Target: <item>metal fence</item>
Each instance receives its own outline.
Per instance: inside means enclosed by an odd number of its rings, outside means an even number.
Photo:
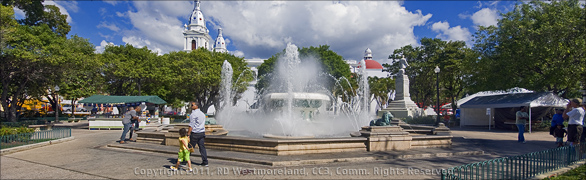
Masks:
[[[586,155],[586,144],[582,144],[578,146],[568,146],[520,155],[518,156],[506,157],[475,163],[454,167],[442,171],[441,175],[441,179],[452,179],[456,180],[469,179],[528,179],[540,174],[546,173],[555,170],[574,164],[579,161],[585,159]]]
[[[10,135],[0,136],[0,148],[2,149],[19,146],[36,143],[52,140],[69,137],[71,137],[71,128],[58,128],[56,129],[39,131],[30,133],[26,133],[16,134]]]

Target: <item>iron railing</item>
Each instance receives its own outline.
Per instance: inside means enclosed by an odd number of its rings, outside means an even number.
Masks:
[[[555,170],[574,164],[579,161],[585,159],[586,155],[586,144],[582,144],[575,146],[568,146],[520,155],[518,156],[506,157],[454,167],[443,170],[441,174],[441,179],[452,179],[456,180],[471,179],[528,179],[540,174],[546,173]]]
[[[39,131],[30,133],[13,134],[11,135],[0,136],[0,149],[2,149],[19,146],[36,143],[53,140],[62,138],[71,137],[71,128],[58,128],[56,129]]]

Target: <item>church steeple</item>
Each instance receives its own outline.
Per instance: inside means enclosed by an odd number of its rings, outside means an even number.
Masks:
[[[192,25],[196,25],[203,26],[204,28],[206,27],[205,22],[205,20],[202,12],[200,9],[200,4],[199,0],[198,0],[194,2],[195,6],[190,18],[190,26]]]
[[[222,28],[219,28],[218,31],[218,37],[217,37],[214,50],[217,52],[227,52],[225,41],[222,34]]]
[[[213,45],[212,39],[207,28],[205,23],[205,19],[202,12],[200,8],[200,4],[199,0],[194,2],[194,9],[190,17],[189,25],[184,25],[184,32],[183,30],[184,38],[184,50],[187,51],[194,50],[202,47],[209,50],[213,49],[212,45]]]

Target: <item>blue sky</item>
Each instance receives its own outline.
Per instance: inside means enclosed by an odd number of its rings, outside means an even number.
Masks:
[[[464,40],[471,46],[472,36],[478,25],[488,25],[495,24],[500,12],[506,12],[513,8],[516,1],[201,1],[201,8],[206,19],[208,29],[213,40],[217,37],[217,28],[222,26],[229,52],[250,59],[260,58],[265,59],[284,49],[288,42],[304,47],[328,44],[330,48],[348,60],[360,60],[366,48],[373,49],[373,59],[385,64],[388,56],[393,50],[409,44],[418,45],[419,39],[426,37],[448,40]],[[194,6],[193,1],[45,1],[45,4],[55,4],[62,9],[62,13],[68,14],[71,27],[70,35],[76,34],[89,40],[95,45],[99,53],[108,42],[117,45],[128,43],[140,47],[145,46],[161,54],[183,49],[182,25],[187,23]],[[16,12],[16,18],[22,17],[22,12]]]

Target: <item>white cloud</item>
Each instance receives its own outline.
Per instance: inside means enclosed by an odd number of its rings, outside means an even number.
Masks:
[[[106,28],[111,30],[114,31],[118,32],[121,29],[114,24],[108,24],[104,21],[103,21],[96,27],[99,28]]]
[[[462,28],[461,26],[450,27],[449,23],[440,21],[433,24],[431,28],[431,29],[439,34],[435,37],[443,40],[454,41],[464,41],[469,45],[471,45],[471,35],[470,31],[466,28]]]
[[[114,44],[110,42],[106,42],[105,40],[102,40],[100,44],[100,46],[96,46],[95,51],[95,53],[102,53],[105,49],[106,46],[110,45],[114,45]]]
[[[60,13],[64,15],[67,15],[66,21],[70,24],[74,23],[73,22],[70,14],[68,13],[67,9],[63,7],[63,6],[59,4],[54,1],[44,1],[43,4],[46,5],[53,5],[57,6],[60,10]],[[60,3],[66,2],[64,1],[60,1]]]
[[[16,7],[13,7],[14,12],[15,14],[15,18],[17,19],[21,19],[25,18],[26,15],[24,11]]]
[[[232,51],[247,58],[259,57],[267,58],[285,48],[287,42],[291,42],[300,47],[307,47],[328,44],[330,48],[347,59],[362,59],[364,49],[369,48],[376,54],[374,59],[386,59],[393,50],[409,44],[418,44],[418,39],[413,33],[413,27],[418,26],[424,26],[432,14],[423,14],[419,11],[411,12],[405,9],[400,2],[392,1],[346,1],[335,3],[324,1],[303,2],[293,1],[202,1],[201,6],[204,15],[211,26],[206,27],[212,32],[222,26],[224,38],[238,50]],[[148,46],[152,49],[160,49],[165,53],[171,51],[178,51],[183,49],[183,24],[188,23],[188,18],[192,11],[193,3],[184,1],[165,1],[161,2],[143,1],[133,1],[136,11],[126,12],[134,28],[125,35],[126,41]]]
[[[122,41],[127,44],[130,44],[134,46],[134,47],[141,48],[145,46],[147,46],[150,50],[158,53],[159,54],[164,54],[163,50],[157,47],[153,47],[152,45],[153,45],[149,40],[143,39],[139,37],[134,36],[130,36],[128,37],[123,37]]]
[[[334,50],[347,59],[361,59],[364,51],[367,47],[372,49],[373,53],[385,54],[376,58],[385,58],[395,49],[410,44],[417,44],[417,39],[413,33],[413,26],[423,26],[431,16],[430,14],[424,15],[420,12],[409,12],[397,1],[346,1],[339,3],[334,3],[326,1],[303,2],[289,1],[274,2],[252,1],[235,2],[231,1],[216,1],[212,2],[202,2],[202,10],[206,16],[224,29],[224,36],[230,37],[233,45],[245,53],[247,58],[252,57],[262,57],[267,58],[285,48],[286,44],[290,41],[300,47],[316,46],[326,44],[330,45],[330,49]]]
[[[118,4],[119,2],[120,1],[110,0],[104,0],[103,2],[110,4],[114,6]]]
[[[240,57],[244,57],[244,52],[236,50],[237,51],[231,52],[234,56]]]
[[[124,17],[127,15],[125,13],[117,12],[116,11],[116,15],[119,17]]]
[[[63,6],[69,10],[73,11],[71,12],[77,13],[79,11],[78,2],[76,1],[59,1],[59,4]]]
[[[475,25],[484,26],[497,25],[499,17],[498,13],[496,9],[484,8],[475,13],[470,17]]]
[[[105,8],[101,8],[97,11],[99,12],[101,16],[103,16],[107,13],[107,9]]]

